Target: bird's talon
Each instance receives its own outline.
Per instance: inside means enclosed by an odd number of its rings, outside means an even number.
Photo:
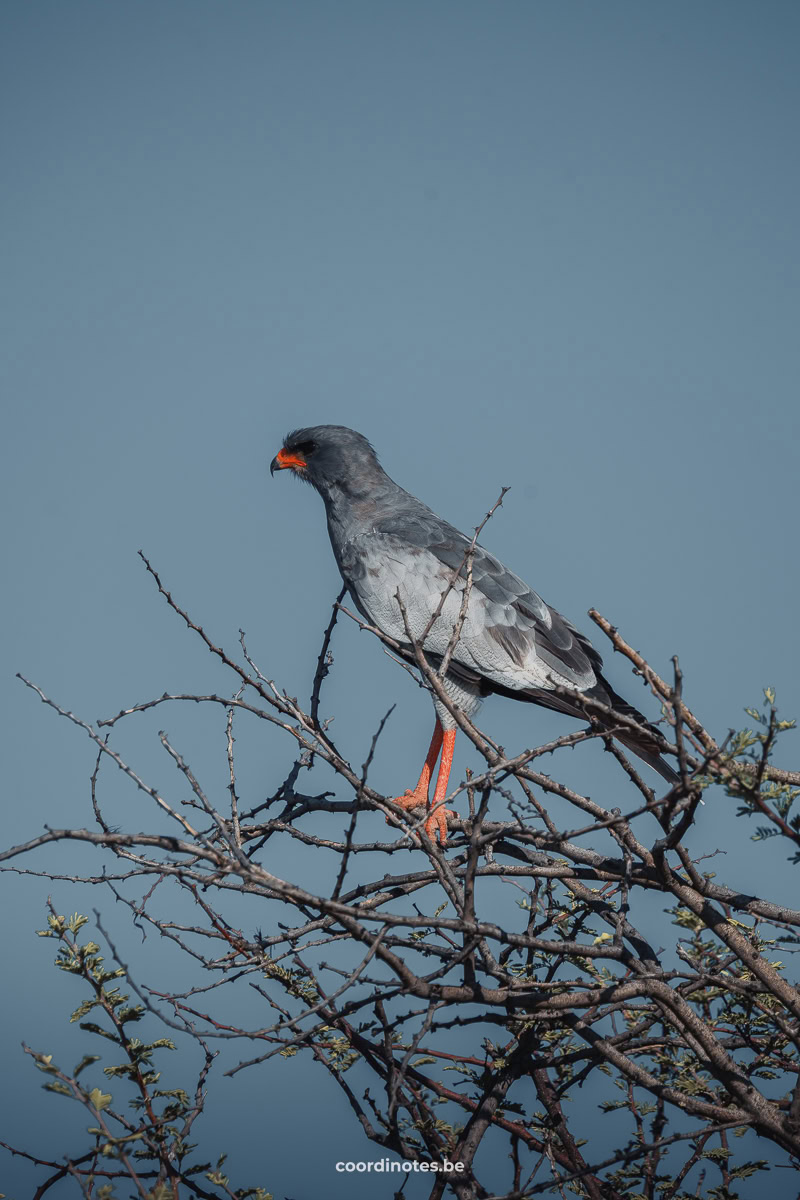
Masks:
[[[453,810],[440,807],[429,815],[425,823],[425,831],[427,836],[435,846],[437,842],[436,834],[438,833],[438,842],[443,847],[447,841],[447,825],[450,818],[456,819],[459,815]],[[427,798],[408,788],[402,796],[392,798],[392,803],[409,812],[415,809],[425,808],[428,804]],[[398,819],[392,814],[387,814],[386,823],[396,823]]]
[[[458,814],[455,811],[444,808],[439,808],[426,820],[425,829],[426,834],[433,844],[436,844],[436,833],[438,830],[439,838],[439,846],[444,847],[447,842],[447,824],[449,818],[456,818]]]
[[[426,795],[422,795],[408,788],[402,796],[392,798],[391,803],[405,810],[412,810],[415,808],[425,807],[428,803]],[[388,814],[386,818],[387,823],[392,823],[393,817]]]

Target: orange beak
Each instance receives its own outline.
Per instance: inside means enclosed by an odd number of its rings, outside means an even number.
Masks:
[[[282,448],[270,464],[270,471],[272,475],[277,470],[281,470],[289,468],[296,469],[301,469],[307,467],[307,462],[299,455]]]

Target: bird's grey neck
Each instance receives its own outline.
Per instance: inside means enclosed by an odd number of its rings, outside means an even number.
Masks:
[[[349,478],[345,480],[327,480],[318,488],[328,512],[343,515],[350,510],[368,505],[378,508],[388,502],[388,497],[397,491],[397,486],[381,469],[363,473],[359,478]]]
[[[325,505],[327,520],[332,539],[336,543],[343,544],[356,530],[372,525],[373,521],[385,511],[391,510],[393,499],[398,491],[397,487],[382,471],[380,475],[361,479],[357,483],[348,480],[344,485],[337,483],[329,484],[319,490]]]

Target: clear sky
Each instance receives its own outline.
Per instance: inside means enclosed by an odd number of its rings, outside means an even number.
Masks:
[[[2,145],[4,607],[3,700],[6,835],[20,841],[47,824],[87,824],[91,749],[13,680],[23,670],[65,706],[92,720],[166,688],[206,688],[210,664],[163,608],[135,553],[141,546],[196,617],[232,646],[243,626],[262,667],[292,694],[308,695],[319,639],[339,585],[316,496],[266,469],[287,428],[318,422],[346,423],[370,436],[391,476],[462,528],[474,527],[505,484],[512,490],[482,540],[564,614],[592,633],[585,610],[596,605],[664,673],[679,653],[689,703],[719,737],[773,684],[784,716],[800,715],[797,602],[798,310],[798,148],[800,8],[794,2],[548,3],[181,0],[116,3],[7,0],[0,10]],[[415,778],[431,722],[428,702],[372,643],[342,629],[330,695],[340,738],[361,763],[377,713],[398,702],[371,776],[376,786],[401,791]],[[48,949],[29,932],[41,923],[47,881],[0,877],[15,953],[29,961],[5,1015],[3,1059],[26,1104],[51,1112],[18,1041],[39,1044],[55,1013]],[[302,1084],[267,1111],[253,1079],[218,1124],[247,1177],[301,1200],[332,1179],[319,1163],[263,1165],[263,1143],[236,1144],[244,1103],[263,1115],[279,1147],[304,1110]],[[718,874],[729,883],[791,895],[798,882],[773,846],[753,848],[721,796],[705,808],[695,844],[698,854],[734,839]],[[497,699],[483,710],[483,726],[510,747],[566,730],[562,719]],[[61,884],[51,888],[63,910],[99,903]],[[635,700],[643,695],[619,658],[609,674]],[[369,1157],[344,1113],[329,1128]],[[22,1099],[6,1132],[28,1142]],[[265,759],[266,780],[279,778],[284,760]],[[29,1178],[13,1163],[6,1191]],[[79,859],[62,846],[60,870]],[[456,771],[473,760],[461,746]]]

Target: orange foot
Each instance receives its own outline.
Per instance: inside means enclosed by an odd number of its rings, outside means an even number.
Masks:
[[[447,824],[448,818],[455,818],[458,814],[452,810],[448,809],[441,803],[434,811],[430,812],[425,824],[426,835],[435,843],[436,839],[436,832],[438,831],[440,844],[445,846],[447,839]],[[419,808],[430,807],[426,788],[424,793],[416,789],[412,791],[407,789],[403,796],[394,798],[393,803],[399,807],[410,811]],[[387,823],[391,820],[387,816]]]
[[[442,802],[446,794],[450,770],[452,763],[455,738],[455,729],[444,732],[438,718],[424,766],[415,790],[406,790],[403,796],[395,798],[393,802],[401,808],[411,810],[421,807],[432,808],[428,798],[429,786],[440,751],[442,755],[434,796],[433,807],[425,823],[425,833],[435,843],[435,835],[438,830],[440,845],[445,846],[447,839],[447,817],[457,817],[456,813],[445,808]]]

